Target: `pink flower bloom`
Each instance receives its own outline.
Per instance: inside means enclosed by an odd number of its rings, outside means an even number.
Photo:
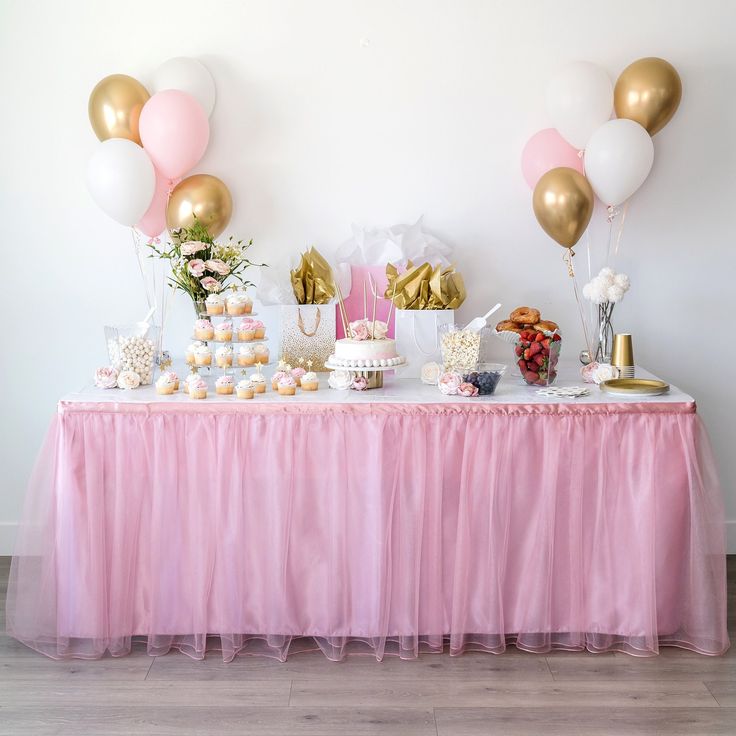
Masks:
[[[366,390],[368,387],[368,381],[366,377],[362,376],[356,376],[353,380],[352,388],[355,390],[360,391]]]
[[[207,269],[222,276],[228,275],[230,272],[230,268],[222,260],[218,259],[209,259],[204,264]]]
[[[461,396],[468,397],[473,397],[478,395],[478,388],[472,384],[465,382],[461,383],[457,390],[457,394]]]
[[[462,382],[462,378],[461,375],[455,372],[445,372],[440,378],[438,383],[440,391],[445,395],[453,395],[457,394],[458,389]]]
[[[194,259],[188,262],[187,267],[190,273],[196,277],[200,277],[204,275],[205,269],[205,263],[200,259]]]
[[[108,389],[116,387],[117,383],[118,373],[114,367],[110,366],[105,366],[97,369],[95,373],[94,380],[95,386],[99,388]]]
[[[192,255],[198,252],[207,248],[207,244],[200,241],[186,241],[180,245],[180,251],[183,256]]]
[[[369,333],[367,325],[364,320],[360,320],[350,324],[350,331],[353,339],[361,341],[368,339]]]
[[[210,292],[219,292],[221,287],[220,282],[215,279],[211,277],[206,277],[201,279],[200,283],[203,289]]]

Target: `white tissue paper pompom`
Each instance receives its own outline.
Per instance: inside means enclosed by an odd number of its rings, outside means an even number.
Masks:
[[[592,300],[592,290],[591,283],[589,282],[584,285],[582,290],[582,294],[585,299]]]
[[[615,284],[619,287],[625,292],[629,290],[630,286],[630,280],[627,275],[622,273],[615,274],[614,280]]]
[[[612,303],[617,303],[623,298],[624,294],[624,290],[616,284],[612,284],[607,290],[607,300]]]

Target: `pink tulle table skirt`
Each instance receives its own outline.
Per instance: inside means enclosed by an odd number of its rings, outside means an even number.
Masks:
[[[34,471],[9,583],[6,621],[10,635],[53,658],[123,656],[139,638],[156,656],[176,648],[196,658],[215,648],[228,660],[242,652],[286,658],[289,653],[318,647],[332,660],[354,651],[413,658],[423,651],[503,651],[510,644],[534,652],[564,649],[655,654],[663,644],[715,655],[728,649],[722,499],[707,437],[693,403],[591,404],[326,404],[252,403],[131,404],[61,403]]]

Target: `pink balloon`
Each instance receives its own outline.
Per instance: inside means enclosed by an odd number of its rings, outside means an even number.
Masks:
[[[154,94],[145,104],[140,115],[139,130],[142,143],[158,171],[170,180],[181,178],[197,164],[206,149],[209,138],[209,125],[207,115],[196,99],[184,91],[169,89]]]
[[[171,182],[158,171],[156,171],[156,182],[154,196],[148,209],[141,219],[135,226],[140,232],[147,236],[152,238],[161,234],[166,228],[166,209],[168,202],[170,189],[174,186]]]
[[[540,131],[533,135],[526,144],[522,152],[521,161],[522,172],[529,186],[533,190],[541,177],[553,168],[562,167],[569,167],[583,174],[583,162],[576,149],[564,140],[555,128],[548,128]]]

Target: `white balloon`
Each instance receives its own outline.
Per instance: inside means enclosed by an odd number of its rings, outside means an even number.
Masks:
[[[156,92],[168,89],[175,89],[183,91],[194,97],[200,104],[208,116],[212,113],[215,102],[216,92],[214,79],[206,67],[198,60],[187,57],[175,57],[165,62],[157,68],[153,75],[151,91]]]
[[[617,205],[625,201],[643,184],[650,172],[654,158],[654,149],[651,137],[641,125],[629,119],[615,119],[605,123],[591,136],[585,151],[584,163],[586,176],[598,198],[606,205]]]
[[[150,205],[154,195],[156,180],[154,166],[143,148],[128,139],[113,138],[101,142],[90,160],[87,169],[87,187],[95,201],[104,212],[119,223],[125,225],[133,225],[141,219]]]
[[[598,65],[583,60],[564,65],[549,81],[546,92],[546,102],[552,123],[565,140],[580,150],[584,150],[592,133],[611,117],[613,106],[613,85],[606,71]]]

